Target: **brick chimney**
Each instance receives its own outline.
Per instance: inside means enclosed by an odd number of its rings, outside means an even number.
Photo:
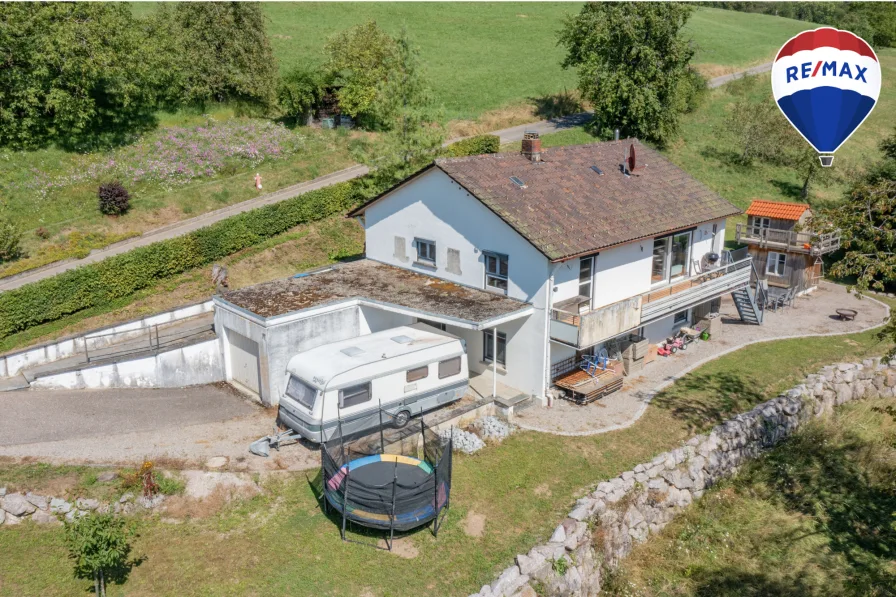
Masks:
[[[523,136],[521,153],[532,162],[541,162],[541,141],[538,133],[534,131],[526,131]]]

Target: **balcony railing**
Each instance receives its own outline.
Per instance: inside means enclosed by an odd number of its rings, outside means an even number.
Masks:
[[[550,329],[551,338],[576,348],[585,348],[621,334],[634,330],[643,325],[705,302],[749,285],[751,274],[751,258],[745,254],[736,261],[726,259],[726,264],[713,270],[670,284],[610,305],[583,313],[553,308]]]
[[[822,234],[765,228],[746,224],[736,224],[736,239],[738,243],[758,245],[760,248],[777,249],[793,252],[799,252],[814,255],[823,255],[837,250],[840,246],[840,231]]]

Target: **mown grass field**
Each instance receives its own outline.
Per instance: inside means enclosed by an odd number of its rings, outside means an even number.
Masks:
[[[786,166],[756,160],[751,166],[743,166],[734,161],[740,152],[735,139],[725,127],[725,120],[738,100],[747,97],[754,101],[771,101],[770,78],[766,75],[757,75],[710,91],[705,102],[696,112],[683,116],[680,136],[663,151],[674,163],[736,205],[745,209],[754,198],[782,201],[799,201],[803,182],[802,173]],[[836,202],[842,199],[851,179],[882,156],[878,146],[881,140],[894,134],[896,123],[896,50],[886,49],[878,52],[883,74],[882,90],[877,104],[870,116],[836,154],[833,167],[810,186],[810,203]],[[599,141],[581,128],[575,128],[542,137],[543,147],[588,143]],[[503,146],[501,151],[518,151],[520,143]],[[780,126],[791,127],[782,114]]]
[[[892,518],[896,508],[896,420],[874,408],[896,407],[896,400],[889,398],[843,406],[829,419],[816,421],[768,455],[746,467],[737,477],[708,492],[705,496],[657,536],[637,548],[606,588],[610,594],[634,597],[664,596],[771,597],[798,596],[807,597],[873,596],[890,594],[896,582],[896,564],[893,560],[896,538]]]
[[[269,478],[265,495],[229,506],[207,517],[174,524],[155,519],[142,521],[134,553],[144,561],[133,570],[126,586],[110,588],[111,595],[316,595],[345,596],[466,595],[488,582],[516,556],[546,537],[575,500],[592,485],[678,444],[684,439],[787,388],[824,364],[882,354],[889,347],[872,331],[848,336],[778,341],[745,348],[707,364],[671,387],[632,428],[592,437],[569,438],[524,431],[471,457],[456,457],[450,515],[436,540],[425,528],[404,538],[403,550],[410,558],[340,541],[337,525],[321,511],[311,486],[315,473]],[[28,525],[0,531],[0,553],[16,553],[16,558],[0,558],[0,595],[70,595],[88,588],[72,578],[59,530]],[[9,486],[38,489],[53,482],[52,466],[36,473],[18,472]],[[464,532],[466,518],[472,513],[486,517],[483,536],[473,537]],[[720,400],[715,386],[698,387],[702,379],[726,379],[725,396]],[[694,404],[700,401],[704,415],[696,422],[677,406]],[[0,465],[0,485],[6,470]]]
[[[323,61],[322,47],[330,35],[371,18],[393,34],[406,25],[422,55],[439,101],[443,103],[453,135],[467,135],[530,121],[556,110],[557,93],[575,88],[575,73],[559,68],[564,52],[555,42],[565,16],[579,11],[578,3],[268,3],[269,32],[282,72],[298,64],[318,64]],[[251,181],[256,171],[263,176],[265,191],[276,190],[350,165],[345,135],[307,131],[307,150],[253,167],[242,163],[185,185],[129,184],[133,205],[129,214],[115,218],[100,214],[95,193],[101,179],[79,180],[41,194],[34,187],[35,176],[62,179],[75,177],[88,163],[115,157],[111,150],[86,156],[54,149],[23,152],[0,150],[0,186],[3,190],[2,207],[21,228],[26,258],[0,266],[0,278],[62,259],[86,256],[90,251],[161,226],[257,196]],[[696,63],[710,76],[766,60],[782,42],[807,24],[774,17],[699,8],[686,29],[698,49]],[[187,112],[178,114],[159,114],[160,131],[171,126],[196,126],[207,121],[202,114]],[[213,117],[222,121],[237,117],[232,109],[224,107],[213,110]],[[154,10],[153,3],[133,3],[137,15]]]

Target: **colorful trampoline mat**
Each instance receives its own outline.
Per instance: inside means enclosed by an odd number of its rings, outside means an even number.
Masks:
[[[447,502],[449,487],[444,481],[440,483],[434,497],[433,468],[429,463],[416,458],[391,454],[380,454],[359,458],[344,465],[326,483],[326,499],[339,511],[343,511],[346,491],[349,495],[345,515],[357,521],[380,527],[389,527],[391,519],[388,506],[393,498],[392,482],[397,482],[395,498],[398,508],[394,512],[394,524],[402,526],[429,521]],[[369,511],[383,508],[382,512]],[[366,503],[357,504],[359,499]]]

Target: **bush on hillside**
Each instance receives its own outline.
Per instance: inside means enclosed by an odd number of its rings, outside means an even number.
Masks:
[[[130,197],[129,193],[119,181],[112,181],[101,184],[98,190],[99,208],[102,214],[117,216],[126,213],[130,207],[129,201]]]
[[[4,214],[0,214],[0,263],[14,261],[22,256],[21,239],[21,233],[17,225],[13,222]]]
[[[459,157],[464,156],[497,153],[500,147],[500,137],[493,135],[480,135],[458,141],[449,145],[444,152],[445,157]]]
[[[326,77],[321,71],[297,67],[292,70],[282,77],[278,87],[278,103],[285,116],[293,120],[298,124],[304,124],[320,102],[325,91]]]

